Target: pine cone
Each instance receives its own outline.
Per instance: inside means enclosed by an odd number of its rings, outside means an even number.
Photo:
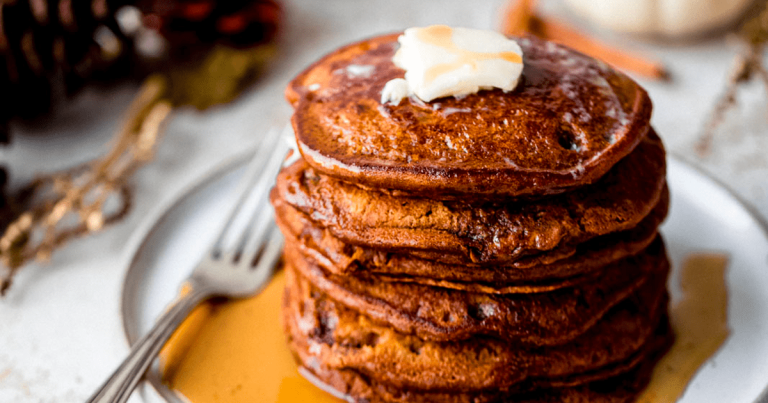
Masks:
[[[177,60],[197,57],[200,52],[208,50],[211,45],[218,43],[240,48],[272,43],[276,35],[282,11],[274,0],[232,0],[226,1],[204,0],[139,0],[135,6],[143,13],[145,26],[156,31],[167,40],[172,53],[170,57]]]
[[[31,118],[48,111],[55,100],[72,94],[81,88],[88,79],[105,73],[127,58],[126,47],[130,47],[130,43],[120,31],[113,12],[129,0],[20,0],[13,2],[0,1],[0,93],[4,94],[0,100],[0,140],[7,137],[7,121],[16,116]]]
[[[97,79],[107,80],[124,75],[136,67],[135,43],[121,29],[117,15],[123,6],[136,5],[143,15],[143,23],[165,39],[171,52],[164,58],[182,62],[198,57],[217,42],[236,47],[247,47],[272,42],[276,34],[281,10],[274,0],[21,0],[12,1],[0,0],[0,112],[0,144],[8,141],[7,121],[15,117],[32,118],[46,112],[58,101],[78,91],[87,81]],[[142,70],[158,68],[158,64],[144,59]]]

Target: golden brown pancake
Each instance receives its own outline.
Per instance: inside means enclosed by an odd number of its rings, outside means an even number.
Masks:
[[[633,228],[648,215],[664,193],[665,155],[660,139],[653,134],[642,140],[634,152],[620,162],[595,184],[578,188],[570,192],[536,200],[512,201],[490,204],[480,204],[463,201],[446,201],[398,196],[366,189],[324,176],[301,160],[286,168],[279,174],[274,196],[306,214],[318,224],[346,243],[391,251],[427,254],[426,258],[457,255],[485,264],[512,262],[522,257],[561,247],[568,248],[598,236]]]
[[[646,92],[626,76],[603,63],[556,44],[533,38],[523,38],[519,42],[524,54],[524,67],[520,84],[510,94],[499,90],[488,90],[458,98],[448,97],[424,103],[413,97],[397,105],[380,103],[382,89],[389,80],[403,77],[405,73],[390,61],[397,47],[395,34],[365,40],[339,49],[322,58],[296,77],[287,88],[286,97],[295,109],[292,121],[301,153],[306,161],[320,173],[375,188],[397,189],[437,200],[463,195],[478,196],[509,196],[550,194],[594,182],[634,148],[648,132],[652,106]],[[355,74],[355,66],[372,66],[369,74]]]
[[[520,345],[556,345],[566,343],[588,330],[612,307],[649,281],[654,282],[651,286],[664,289],[651,279],[666,279],[668,264],[663,244],[660,238],[647,250],[609,265],[590,281],[575,287],[568,287],[545,293],[499,295],[461,291],[410,283],[379,281],[376,276],[338,276],[327,273],[308,257],[302,254],[289,242],[286,246],[286,261],[316,288],[345,305],[389,326],[402,333],[414,334],[423,339],[443,341],[468,339],[474,336],[486,335]]]
[[[394,253],[347,244],[335,237],[326,229],[318,226],[305,214],[289,206],[278,198],[272,200],[278,224],[285,235],[304,254],[308,255],[325,270],[336,275],[376,275],[377,279],[385,281],[406,281],[455,289],[491,293],[544,292],[581,283],[592,277],[587,275],[625,257],[636,254],[646,248],[657,236],[657,228],[668,212],[668,193],[666,189],[656,207],[634,228],[617,233],[604,235],[576,246],[564,257],[557,253],[548,252],[523,258],[505,265],[499,264],[481,265],[459,261],[448,263],[419,258],[405,254]]]
[[[658,285],[666,281],[666,270],[662,271],[629,298],[617,306],[583,335],[563,345],[544,347],[527,347],[495,338],[479,337],[458,341],[435,342],[399,332],[381,322],[359,313],[314,287],[299,272],[288,266],[284,316],[292,347],[304,365],[312,368],[312,359],[332,369],[351,369],[377,381],[399,388],[436,391],[475,392],[491,389],[528,389],[532,387],[570,386],[621,373],[644,357],[638,353],[647,344],[665,311],[666,291]]]

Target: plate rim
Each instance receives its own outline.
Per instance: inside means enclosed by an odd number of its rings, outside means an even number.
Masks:
[[[245,164],[254,154],[259,147],[255,146],[231,156],[219,162],[201,175],[193,179],[163,203],[154,208],[140,223],[127,242],[125,255],[123,261],[128,262],[123,270],[120,289],[119,309],[123,347],[128,351],[141,336],[137,334],[139,325],[135,310],[126,308],[132,303],[127,296],[136,294],[132,291],[139,285],[130,279],[138,276],[131,276],[136,270],[136,261],[141,251],[145,246],[146,241],[178,204],[191,195],[204,187],[217,178]],[[162,399],[169,403],[185,403],[182,399],[167,388],[159,389],[154,382],[158,382],[155,362],[147,372],[143,380],[136,388],[142,400],[147,401],[145,393],[150,389],[154,390]]]
[[[750,217],[754,219],[764,236],[768,239],[768,217],[764,217],[754,205],[739,194],[729,186],[726,182],[715,177],[700,167],[691,162],[680,154],[668,151],[667,154],[668,167],[670,160],[682,167],[691,171],[709,180],[715,184],[729,196],[735,200],[739,205],[747,211]]]
[[[230,157],[217,164],[212,168],[188,183],[172,197],[154,209],[139,225],[126,244],[127,267],[123,269],[120,291],[121,292],[119,305],[124,337],[129,349],[138,338],[128,328],[128,319],[137,320],[126,314],[126,308],[129,303],[127,299],[128,292],[132,285],[130,278],[136,264],[137,257],[144,245],[146,240],[156,229],[161,221],[165,219],[175,207],[183,200],[203,187],[216,178],[221,176],[245,163],[254,153],[255,147]]]
[[[145,246],[145,242],[177,205],[190,196],[217,178],[223,176],[245,164],[250,156],[254,153],[257,147],[253,147],[223,160],[201,175],[194,179],[184,186],[165,202],[157,207],[139,224],[127,243],[125,255],[127,264],[123,271],[120,290],[120,300],[119,304],[124,346],[129,351],[131,347],[140,336],[136,334],[138,327],[138,320],[135,316],[135,310],[127,310],[130,303],[127,295],[134,295],[132,291],[137,285],[131,278],[136,269],[136,261],[141,251]],[[737,204],[746,211],[756,224],[763,236],[768,240],[768,218],[764,218],[754,206],[737,193],[727,184],[675,153],[667,153],[667,166],[674,164],[713,183]],[[141,389],[142,400],[146,401],[145,391],[151,389],[168,403],[181,403],[185,401],[168,388],[158,388],[155,382],[159,382],[156,371],[150,369],[145,378],[146,382],[142,382],[136,389]],[[753,403],[768,402],[768,378],[766,385]]]

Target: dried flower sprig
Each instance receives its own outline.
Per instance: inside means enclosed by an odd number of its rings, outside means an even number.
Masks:
[[[94,0],[92,12],[74,19],[80,22],[109,19],[117,35],[138,51],[136,55],[141,60],[142,70],[156,73],[148,78],[132,104],[110,151],[99,159],[72,169],[40,178],[8,199],[9,204],[0,211],[0,223],[5,229],[0,235],[0,295],[7,290],[14,276],[24,264],[33,260],[46,260],[58,248],[74,237],[90,234],[120,220],[129,212],[132,200],[130,178],[135,170],[152,159],[166,120],[174,107],[191,107],[201,110],[232,101],[254,82],[276,51],[275,39],[281,15],[281,6],[275,0],[239,0],[235,2],[218,2],[214,0]],[[46,37],[61,31],[42,20],[32,24],[31,17],[4,25],[0,20],[0,58],[24,53],[26,59],[36,60],[51,53],[23,47],[22,34]],[[0,1],[0,14],[26,15],[45,9],[45,0]],[[0,108],[0,143],[5,139],[5,123],[17,113],[9,108]],[[32,92],[27,81],[19,82],[12,80],[21,92],[36,100],[47,99]],[[89,30],[78,44],[107,44],[98,36],[92,38]],[[7,83],[6,71],[0,68],[0,89]],[[47,90],[49,74],[43,74],[40,82]],[[52,13],[51,17],[68,19],[72,15]],[[72,51],[79,49],[67,45],[65,50]],[[8,103],[19,97],[6,96]],[[67,66],[55,65],[59,69]]]
[[[23,191],[32,202],[33,207],[22,214],[10,224],[0,239],[0,257],[4,267],[0,268],[0,295],[7,290],[17,270],[24,264],[33,259],[47,260],[55,249],[74,237],[100,230],[106,225],[118,221],[129,212],[132,198],[128,180],[139,167],[152,159],[163,125],[167,120],[172,109],[171,103],[165,99],[167,88],[165,79],[159,76],[148,78],[128,110],[124,125],[116,137],[116,142],[108,153],[101,158],[70,170],[36,179]]]
[[[700,156],[705,156],[710,153],[715,131],[724,120],[728,111],[737,106],[737,100],[736,96],[740,86],[757,78],[761,80],[768,92],[768,72],[763,61],[763,57],[768,39],[768,0],[757,4],[758,9],[749,15],[755,15],[743,23],[736,35],[743,46],[744,50],[736,58],[725,90],[716,103],[710,118],[706,125],[703,133],[698,139],[695,149]]]
[[[44,260],[71,238],[96,232],[106,225],[117,222],[129,212],[132,198],[129,180],[135,170],[152,159],[166,120],[174,107],[191,107],[201,110],[232,101],[256,78],[275,52],[274,45],[264,45],[251,48],[239,49],[216,44],[206,55],[195,63],[177,67],[149,77],[129,108],[122,129],[116,134],[114,146],[105,156],[77,168],[37,179],[22,193],[31,206],[10,224],[0,240],[0,295],[7,290],[13,277],[22,265],[35,259]]]

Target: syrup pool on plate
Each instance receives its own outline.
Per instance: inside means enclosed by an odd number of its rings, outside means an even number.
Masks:
[[[730,332],[727,319],[727,288],[725,282],[725,272],[728,262],[728,257],[718,254],[697,254],[689,256],[684,262],[680,274],[680,286],[682,293],[682,298],[671,306],[669,313],[671,325],[675,335],[675,341],[670,349],[655,366],[650,383],[638,399],[637,403],[673,403],[682,396],[689,382],[704,363],[715,354],[727,338]]]
[[[302,402],[337,403],[342,402],[318,388],[301,376],[286,343],[281,320],[282,297],[285,280],[281,270],[263,292],[253,298],[224,302],[211,302],[199,306],[174,335],[161,353],[161,368],[164,383],[191,403],[236,403],[240,402],[291,403]],[[701,366],[718,350],[729,334],[727,322],[727,291],[724,279],[727,257],[713,254],[696,254],[686,259],[681,271],[682,298],[670,308],[670,319],[676,335],[675,343],[656,366],[649,386],[637,400],[641,403],[673,403],[683,395],[685,388]]]
[[[205,303],[196,309],[173,336],[160,355],[163,383],[192,403],[235,403],[239,402],[286,403],[310,402],[323,403],[339,403],[340,401],[319,389],[301,376],[286,343],[281,320],[281,309],[284,284],[284,274],[281,270],[266,288],[256,297],[241,300]]]

